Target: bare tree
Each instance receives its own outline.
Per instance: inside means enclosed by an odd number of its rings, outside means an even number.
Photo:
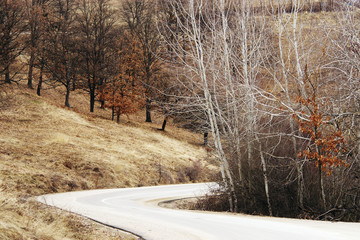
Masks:
[[[28,46],[29,59],[28,64],[28,71],[27,84],[29,88],[33,89],[33,71],[36,64],[36,55],[38,48],[39,41],[42,33],[41,22],[45,19],[46,13],[46,9],[45,5],[48,0],[27,0],[26,3],[26,17],[29,23],[29,33],[30,35],[27,42]]]
[[[191,1],[177,1],[172,4],[177,20],[177,28],[168,28],[168,32],[172,32],[171,37],[176,39],[172,42],[168,41],[168,46],[174,46],[173,50],[177,55],[177,60],[183,74],[188,80],[186,84],[196,95],[192,97],[192,101],[196,101],[198,106],[203,107],[214,141],[214,145],[220,161],[222,175],[225,186],[229,191],[229,203],[231,211],[237,211],[238,201],[236,186],[242,186],[242,189],[248,189],[251,184],[248,177],[251,173],[246,173],[243,166],[245,162],[249,167],[253,164],[254,146],[256,139],[256,126],[259,116],[257,108],[256,92],[262,59],[261,50],[265,42],[262,33],[265,27],[263,18],[255,16],[253,5],[246,1]],[[236,173],[230,168],[229,155],[224,148],[230,148],[233,153],[231,159],[235,157],[237,169]],[[269,210],[271,212],[269,189],[267,179],[264,174],[264,181]],[[246,142],[247,158],[243,156],[242,142]],[[184,42],[182,36],[186,37],[187,45],[178,44]],[[266,170],[266,162],[262,161],[264,168]],[[181,56],[186,52],[186,59]]]
[[[50,78],[54,80],[57,84],[63,85],[66,89],[65,102],[65,106],[71,107],[69,99],[71,88],[77,76],[76,67],[78,56],[77,47],[76,49],[77,42],[75,37],[76,33],[74,30],[74,17],[75,5],[73,0],[54,0],[49,3],[53,10],[46,19],[46,28],[44,31],[44,52],[46,61],[44,63]]]
[[[360,63],[359,58],[360,54],[358,50],[360,45],[360,26],[358,23],[360,16],[356,8],[345,3],[338,7],[341,7],[341,11],[336,12],[336,24],[329,22],[324,26],[324,30],[328,36],[327,40],[326,55],[332,61],[326,66],[330,70],[334,79],[330,86],[335,86],[337,90],[328,95],[328,101],[331,107],[328,111],[331,117],[332,122],[339,128],[346,133],[348,141],[347,148],[350,150],[347,159],[350,165],[349,169],[341,169],[335,173],[338,178],[338,183],[333,191],[328,196],[327,202],[334,206],[343,205],[348,205],[343,209],[353,218],[360,211],[352,209],[356,204],[359,204],[357,199],[349,199],[348,197],[354,194],[353,191],[358,188],[359,183],[356,172],[360,165],[359,156],[359,138],[360,134],[359,125],[359,102],[360,98],[359,91],[359,83]]]
[[[116,41],[115,13],[111,6],[107,0],[83,0],[79,2],[77,9],[78,11],[76,18],[76,30],[81,44],[78,45],[78,50],[81,56],[80,62],[82,66],[79,66],[81,73],[85,78],[87,87],[90,97],[90,112],[94,112],[94,107],[97,89],[104,85],[107,77],[108,79],[111,75],[110,67],[112,58],[111,55],[117,52],[116,51],[114,41]]]
[[[24,33],[26,29],[27,25],[25,21],[25,13],[24,8],[25,2],[21,0],[2,0],[0,3],[0,74],[4,76],[5,83],[11,83],[12,79],[11,72],[11,66],[26,47],[24,40]]]
[[[297,0],[291,2],[290,6],[288,1],[278,1],[277,4],[270,4],[269,7],[275,28],[274,31],[278,34],[273,36],[273,42],[271,46],[273,55],[267,64],[269,78],[272,79],[272,89],[269,93],[275,108],[282,108],[276,113],[286,117],[289,124],[289,133],[292,150],[288,157],[294,164],[297,173],[295,177],[297,184],[297,201],[300,209],[304,209],[304,172],[303,174],[304,161],[298,158],[296,154],[299,150],[299,146],[301,143],[299,133],[291,113],[299,110],[298,105],[295,100],[299,96],[306,97],[307,93],[304,86],[304,78],[306,69],[311,72],[320,67],[324,64],[320,61],[316,62],[312,61],[321,59],[321,51],[317,51],[321,48],[322,39],[319,34],[316,38],[312,35],[314,31],[309,32],[306,28],[310,23],[314,29],[318,27],[314,24],[308,22],[312,20],[304,17],[301,22],[299,15],[305,11],[311,11],[313,5],[313,1],[305,1]],[[314,59],[315,54],[320,56]]]

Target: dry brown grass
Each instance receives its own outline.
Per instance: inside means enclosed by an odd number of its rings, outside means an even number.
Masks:
[[[0,205],[1,209],[0,216],[0,239],[39,239],[44,240],[59,239],[111,239],[119,239],[124,240],[137,239],[137,238],[127,233],[103,226],[88,219],[69,213],[54,208],[50,208],[37,202],[28,196],[12,194],[2,191],[0,197]]]
[[[40,97],[21,87],[7,87],[7,92],[12,101],[0,110],[0,239],[131,239],[128,235],[100,225],[80,217],[41,205],[34,200],[33,196],[48,193],[100,188],[112,188],[187,182],[192,178],[191,167],[196,166],[196,171],[200,170],[201,174],[196,173],[196,181],[209,181],[217,172],[217,167],[206,162],[207,154],[201,144],[201,136],[170,126],[165,133],[157,130],[160,119],[153,124],[145,124],[137,121],[141,116],[124,117],[120,124],[109,121],[110,113],[104,110],[96,109],[96,113],[87,115],[87,96],[79,93],[74,94],[71,98],[74,109],[63,109],[63,96],[55,91],[45,91],[45,97]]]

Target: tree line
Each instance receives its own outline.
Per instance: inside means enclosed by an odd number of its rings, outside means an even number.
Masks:
[[[344,1],[288,0],[271,1],[211,0],[124,0],[119,8],[105,0],[1,0],[1,51],[0,70],[2,83],[11,83],[22,66],[18,64],[18,58],[26,56],[27,84],[30,89],[36,86],[39,96],[43,85],[62,85],[66,90],[65,105],[70,107],[69,96],[72,90],[81,89],[89,93],[90,111],[94,111],[95,102],[99,101],[101,107],[112,109],[112,118],[119,120],[121,114],[130,114],[140,109],[146,109],[146,122],[151,122],[151,111],[155,109],[164,115],[163,131],[169,117],[182,126],[204,134],[204,142],[215,154],[220,165],[219,181],[223,187],[213,207],[230,211],[318,219],[360,221],[360,182],[359,76],[360,15],[354,6]]]
[[[151,11],[150,2],[142,1],[124,1],[121,7],[117,8],[107,0],[1,0],[1,53],[0,70],[2,83],[9,83],[17,81],[16,75],[27,68],[27,86],[32,89],[36,87],[39,96],[44,84],[55,86],[61,85],[66,89],[65,100],[65,106],[71,107],[70,100],[71,91],[81,89],[88,92],[89,96],[90,112],[94,111],[95,101],[100,101],[102,107],[112,108],[113,116],[132,113],[144,105],[146,109],[146,121],[151,123],[151,104],[155,97],[154,82],[166,78],[159,75],[160,67],[157,56],[160,48],[159,35],[156,29],[155,16]],[[25,58],[26,66],[19,64],[19,58]],[[37,85],[33,85],[35,76]]]

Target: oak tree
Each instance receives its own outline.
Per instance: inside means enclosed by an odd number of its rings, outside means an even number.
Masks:
[[[5,83],[12,83],[11,70],[11,66],[17,58],[24,50],[26,48],[24,36],[27,26],[25,19],[25,11],[24,7],[25,3],[23,0],[1,0],[0,3],[0,73],[4,78]]]
[[[137,41],[131,37],[131,35],[125,32],[122,37],[118,42],[119,51],[118,56],[118,75],[113,78],[111,82],[110,80],[105,87],[99,91],[99,97],[105,100],[104,107],[112,109],[112,121],[116,115],[118,123],[120,120],[120,116],[134,113],[138,111],[143,107],[145,98],[145,90],[141,84],[141,71],[138,69],[141,68],[141,49]]]
[[[27,84],[29,88],[33,89],[33,71],[36,66],[37,59],[37,54],[41,46],[39,46],[41,37],[43,33],[42,22],[46,20],[47,11],[46,4],[47,0],[26,0],[26,18],[28,22],[29,27],[28,28],[29,32],[29,36],[27,41],[29,58],[28,63],[28,69]]]
[[[53,10],[48,15],[45,22],[46,26],[44,32],[44,40],[43,44],[45,57],[45,67],[48,73],[48,77],[52,79],[56,83],[64,86],[66,90],[65,99],[65,106],[71,107],[69,99],[72,85],[77,78],[77,62],[79,57],[76,46],[77,46],[76,32],[74,30],[74,22],[75,4],[74,0],[59,0],[57,1],[53,0],[48,3]]]
[[[104,87],[107,78],[111,77],[113,73],[110,69],[113,54],[118,50],[114,48],[115,39],[117,36],[115,22],[115,12],[112,8],[108,0],[81,0],[78,5],[78,11],[76,17],[76,29],[80,43],[78,46],[78,50],[80,54],[79,65],[80,74],[82,75],[85,80],[86,89],[89,93],[90,97],[90,112],[94,111],[95,100],[97,91],[100,87]]]
[[[299,125],[299,129],[309,140],[305,149],[298,153],[298,157],[314,163],[318,170],[318,183],[322,208],[325,209],[326,205],[325,192],[323,178],[323,172],[330,176],[333,168],[341,166],[348,166],[345,160],[340,157],[345,151],[345,139],[341,130],[337,128],[335,124],[331,124],[331,120],[330,115],[326,117],[322,111],[326,107],[324,103],[319,102],[317,85],[311,82],[310,77],[305,71],[305,78],[304,80],[305,84],[309,86],[311,90],[310,96],[306,98],[299,96],[296,101],[302,105],[306,109],[299,114],[293,114]]]

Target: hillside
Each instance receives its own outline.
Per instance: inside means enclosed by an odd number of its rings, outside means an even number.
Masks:
[[[209,181],[217,174],[217,168],[201,144],[201,136],[170,126],[166,132],[158,131],[155,125],[141,123],[136,117],[124,118],[119,125],[105,118],[110,115],[99,108],[96,114],[85,114],[86,96],[79,93],[72,96],[74,109],[62,108],[57,93],[48,91],[46,97],[38,97],[33,92],[13,86],[6,89],[9,104],[1,107],[0,114],[0,239],[132,239],[129,235],[113,230],[77,216],[41,205],[34,200],[34,196],[49,193],[89,189],[129,187],[197,181]]]

